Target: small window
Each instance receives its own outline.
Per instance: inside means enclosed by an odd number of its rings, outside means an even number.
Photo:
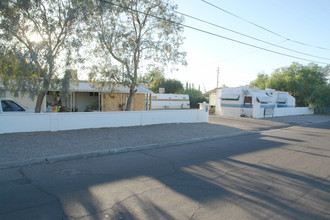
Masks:
[[[278,97],[277,102],[279,104],[286,104],[287,100],[287,98],[285,97]]]
[[[250,96],[245,96],[244,99],[244,105],[248,105],[252,106],[252,97]]]
[[[1,100],[1,104],[3,112],[21,111],[25,111],[24,108],[23,108],[16,103],[12,101],[8,100],[3,100],[2,102]]]

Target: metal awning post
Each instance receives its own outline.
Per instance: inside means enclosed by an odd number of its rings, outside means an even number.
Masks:
[[[102,93],[98,92],[98,110],[100,113],[101,109],[101,94]]]
[[[70,105],[69,103],[70,108],[70,112],[74,112],[72,110],[72,93],[71,91],[69,95]]]
[[[73,102],[72,100],[73,104],[73,110],[75,113],[76,109],[75,111],[76,108],[75,97],[75,92],[73,92],[73,97],[72,95]]]

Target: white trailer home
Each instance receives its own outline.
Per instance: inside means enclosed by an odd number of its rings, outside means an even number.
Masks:
[[[276,97],[277,106],[278,108],[285,107],[295,107],[295,98],[292,96],[287,93],[289,92],[282,92],[278,91],[276,92],[277,94],[277,99]]]
[[[260,118],[265,117],[282,116],[286,115],[307,114],[312,114],[313,112],[308,108],[295,108],[295,98],[286,92],[281,92],[270,89],[262,90],[255,88],[241,87],[236,88],[228,88],[218,89],[216,95],[216,115],[225,115],[239,117],[241,116],[246,117]]]
[[[190,104],[189,95],[185,94],[152,94],[151,99],[151,110],[168,109],[188,109],[190,108]]]

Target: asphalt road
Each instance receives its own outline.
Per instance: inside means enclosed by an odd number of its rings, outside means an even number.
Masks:
[[[330,122],[325,122],[299,126],[283,127],[250,133],[238,136],[172,146],[164,148],[67,161],[27,166],[0,170],[0,219],[330,219]]]

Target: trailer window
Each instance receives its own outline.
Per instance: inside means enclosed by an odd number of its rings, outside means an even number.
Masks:
[[[252,97],[250,96],[245,96],[244,99],[244,105],[247,105],[252,106]]]
[[[239,96],[238,98],[221,98],[221,100],[234,101],[238,101],[239,100]]]
[[[278,97],[277,102],[279,104],[286,104],[287,100],[285,97]]]

